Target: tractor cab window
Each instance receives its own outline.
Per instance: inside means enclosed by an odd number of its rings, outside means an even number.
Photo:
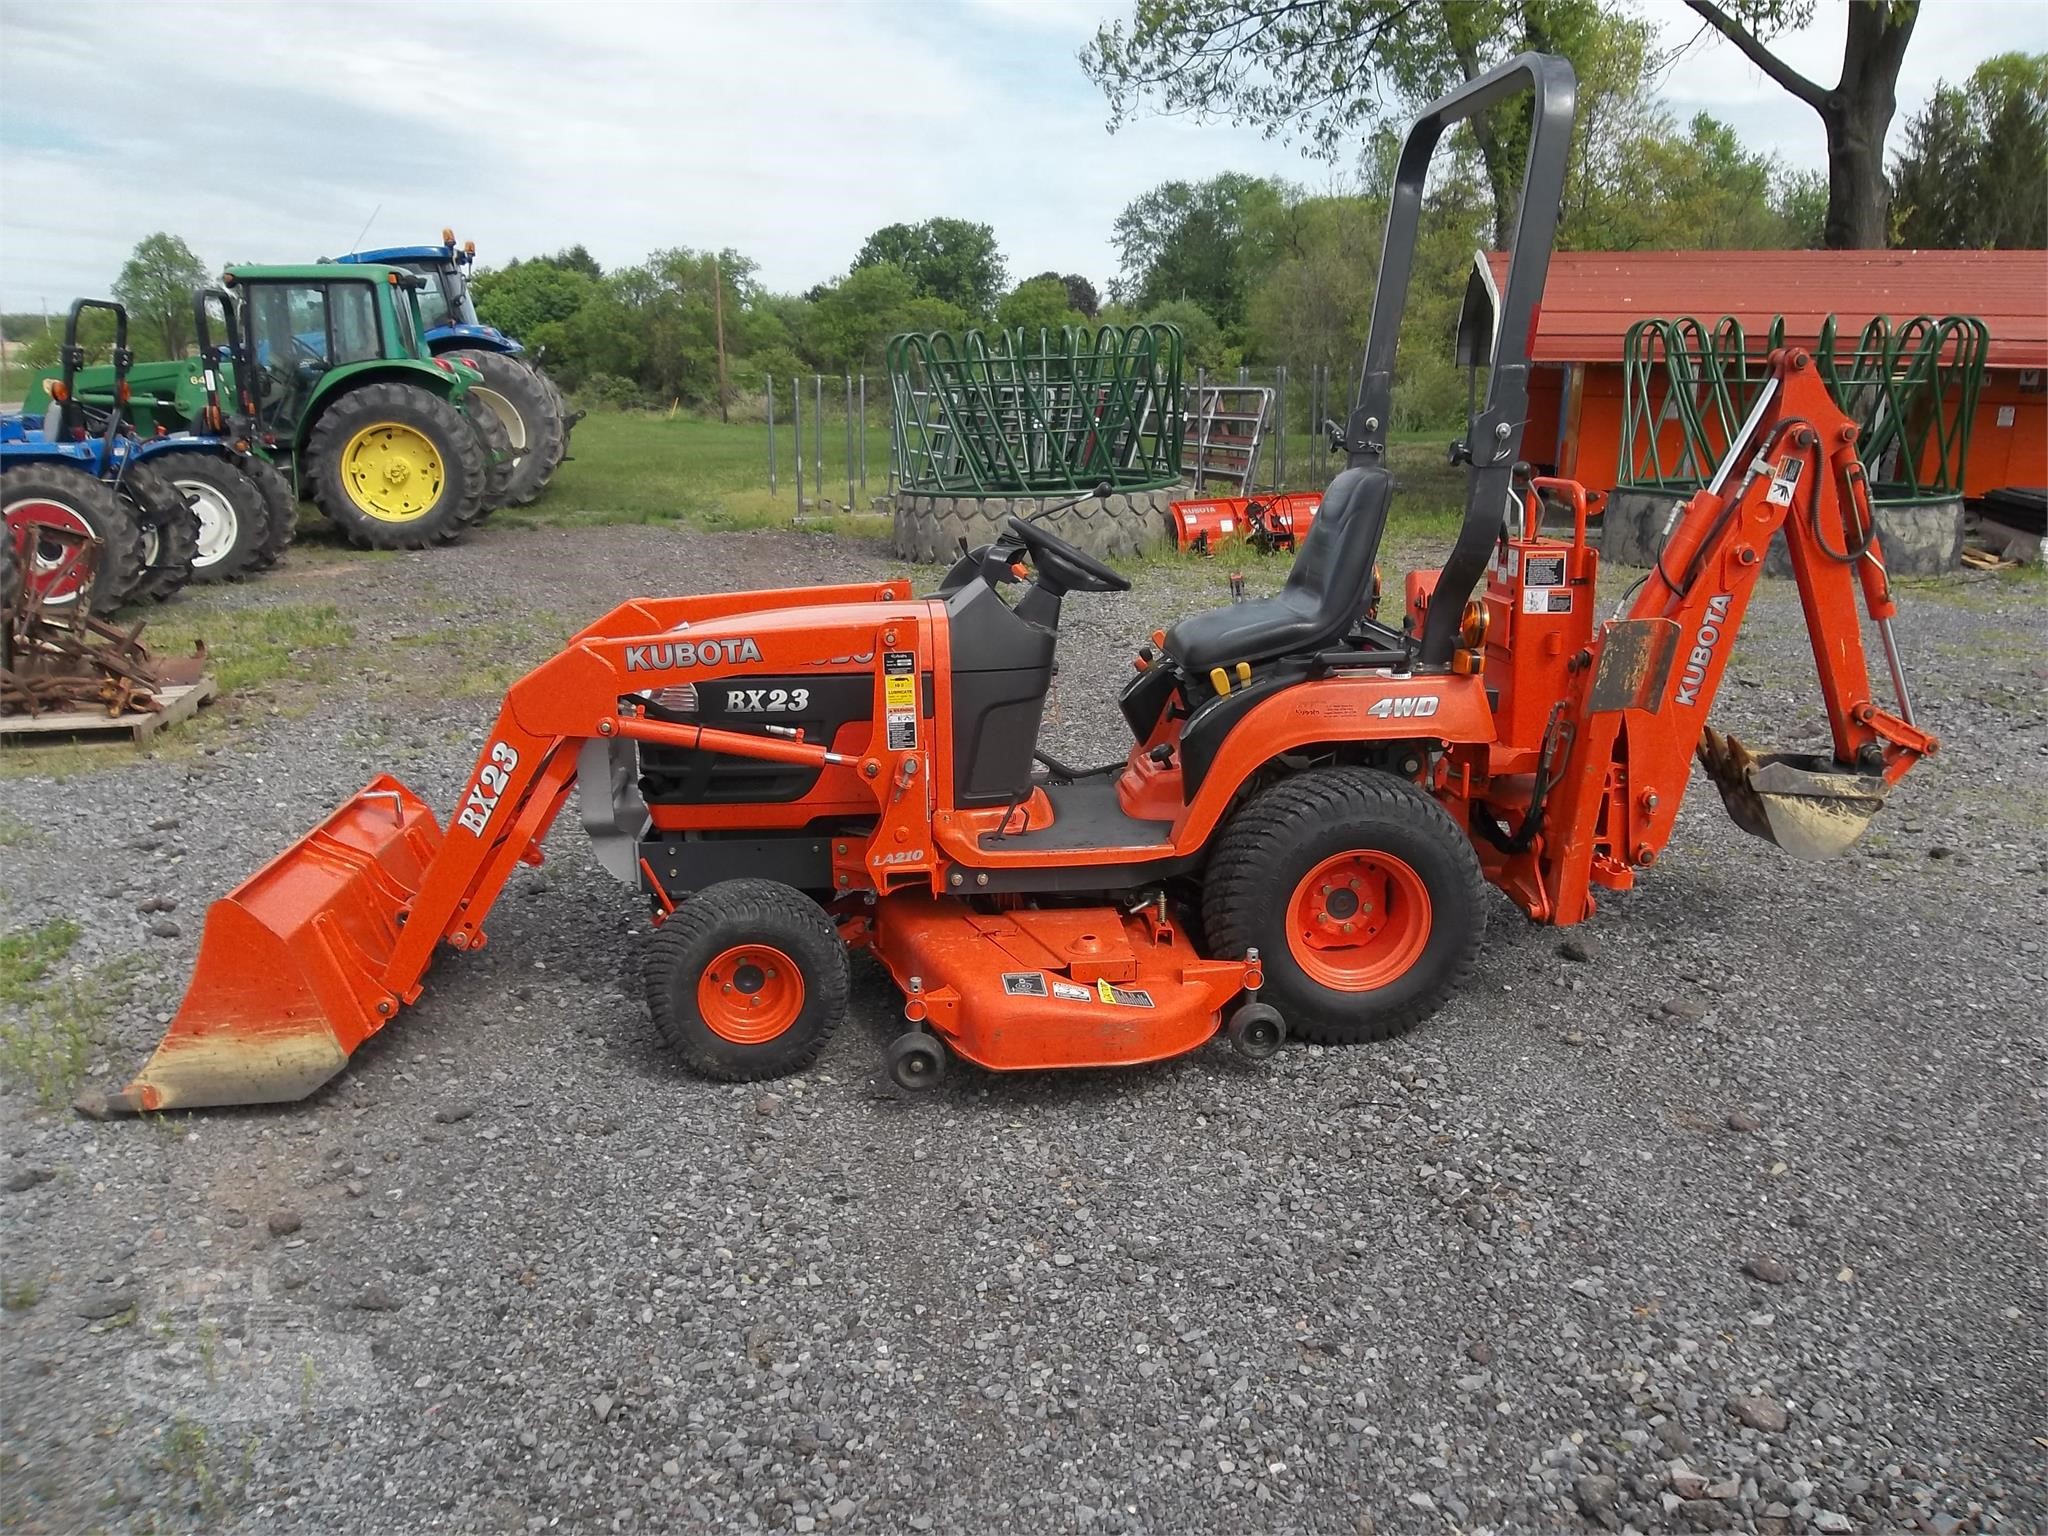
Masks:
[[[461,326],[462,322],[449,298],[449,275],[433,262],[413,262],[412,269],[426,279],[426,287],[420,290],[420,322],[430,330],[436,326]]]
[[[267,430],[289,435],[314,385],[328,366],[326,289],[324,285],[263,282],[248,285],[244,290],[256,373],[256,393],[261,425]]]
[[[401,354],[408,357],[421,357],[425,355],[420,339],[423,333],[421,307],[426,295],[402,288],[395,293],[394,314]]]
[[[260,419],[265,429],[287,435],[295,428],[322,376],[333,367],[381,358],[384,351],[378,324],[377,300],[372,283],[360,282],[256,282],[245,288],[256,365]]]
[[[365,282],[331,284],[328,290],[328,309],[332,339],[330,361],[335,365],[376,360],[383,356],[382,338],[379,332],[377,309],[372,285]]]

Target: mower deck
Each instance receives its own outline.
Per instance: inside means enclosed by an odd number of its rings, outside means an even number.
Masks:
[[[960,1057],[991,1070],[1109,1067],[1163,1060],[1197,1048],[1218,1032],[1221,1010],[1240,992],[1258,988],[1256,962],[1207,960],[1152,906],[1127,915],[1110,906],[1022,908],[987,914],[957,902],[904,893],[877,903],[870,944],[904,991],[911,1023],[930,1029]]]

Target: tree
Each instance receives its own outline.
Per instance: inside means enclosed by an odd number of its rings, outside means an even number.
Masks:
[[[1592,114],[1604,92],[1640,82],[1650,30],[1641,19],[1595,0],[1173,0],[1141,0],[1130,23],[1106,24],[1081,54],[1082,67],[1108,94],[1114,128],[1154,99],[1165,112],[1257,124],[1272,134],[1303,133],[1325,158],[1336,159],[1386,122],[1389,106],[1412,109],[1526,50],[1566,54],[1579,70],[1581,114]],[[1492,198],[1494,240],[1504,246],[1512,231],[1527,141],[1527,107],[1516,101],[1488,111],[1470,124]]]
[[[578,311],[598,289],[598,281],[581,266],[570,262],[563,257],[545,257],[513,262],[503,269],[477,271],[469,284],[480,319],[516,337],[530,338],[544,325],[566,321]]]
[[[1891,180],[1898,244],[1934,248],[2038,248],[2048,243],[2048,54],[2014,53],[1998,55],[1979,65],[1964,88],[1941,84],[1923,110],[1906,125],[1906,145],[1894,167]]]
[[[1189,370],[1199,367],[1214,372],[1235,367],[1240,360],[1239,350],[1226,344],[1223,334],[1216,321],[1191,299],[1173,299],[1157,305],[1142,316],[1143,324],[1170,324],[1182,332],[1184,364]]]
[[[1047,274],[1020,284],[999,302],[996,314],[997,321],[1006,330],[1022,329],[1033,337],[1042,329],[1056,331],[1065,327],[1085,324],[1087,318],[1070,304],[1067,287],[1059,275]]]
[[[1078,274],[1066,274],[1060,279],[1066,289],[1070,306],[1092,321],[1100,313],[1101,301],[1095,285],[1085,276]]]
[[[1005,266],[990,226],[952,218],[934,218],[918,224],[891,224],[870,235],[852,264],[855,271],[878,265],[894,266],[910,277],[915,295],[943,300],[976,319],[987,317],[1005,288]]]
[[[1359,197],[1299,198],[1286,208],[1270,239],[1276,254],[1272,265],[1250,292],[1247,310],[1247,349],[1255,361],[1286,364],[1296,369],[1354,367],[1364,343],[1375,285],[1373,257],[1385,218],[1384,203]]]
[[[127,309],[141,331],[155,342],[156,356],[167,359],[183,356],[192,338],[192,290],[208,283],[207,267],[181,238],[159,231],[138,242],[114,286],[114,295]],[[147,355],[149,341],[138,347],[138,355]]]
[[[1829,89],[1794,70],[1766,45],[1774,36],[1806,25],[1814,12],[1814,0],[1730,0],[1727,9],[1713,0],[1686,0],[1687,4],[1779,86],[1813,109],[1822,119],[1828,147],[1828,199],[1823,243],[1835,249],[1883,247],[1887,242],[1889,189],[1884,162],[1885,140],[1896,109],[1896,84],[1919,11],[1919,0],[1849,0],[1843,61],[1838,82]]]
[[[601,266],[581,242],[559,252],[550,260],[558,268],[579,272],[593,280],[601,279],[604,274]]]
[[[1173,300],[1191,300],[1227,332],[1243,322],[1248,288],[1263,264],[1255,232],[1270,225],[1272,215],[1288,195],[1281,183],[1228,171],[1200,184],[1170,180],[1129,203],[1112,228],[1123,273],[1112,286],[1118,299],[1143,311]]]
[[[965,328],[969,317],[957,303],[918,291],[908,271],[891,263],[876,263],[854,268],[841,282],[824,291],[816,302],[809,339],[813,360],[828,370],[844,370],[879,362],[889,337],[905,331],[955,330]]]

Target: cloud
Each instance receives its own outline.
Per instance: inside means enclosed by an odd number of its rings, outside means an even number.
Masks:
[[[188,9],[86,0],[0,0],[0,303],[12,310],[108,289],[135,240],[158,228],[182,234],[206,260],[302,260],[347,249],[373,215],[368,244],[425,241],[451,223],[492,263],[584,242],[608,267],[632,263],[665,246],[734,247],[756,260],[770,286],[799,290],[840,272],[875,227],[947,213],[993,224],[1014,276],[1077,269],[1101,283],[1115,270],[1109,228],[1125,203],[1159,180],[1239,169],[1329,186],[1330,167],[1252,129],[1148,117],[1109,134],[1105,104],[1074,59],[1101,19],[1129,11],[1115,0],[652,5],[619,3],[371,6],[327,0],[235,8],[219,27],[193,27]],[[1705,41],[1666,84],[1675,111],[1712,110],[1797,164],[1821,163],[1819,123],[1721,42]],[[1999,7],[1945,5],[1924,11],[1901,94],[1902,113],[1992,47],[2048,47],[2048,7]],[[1829,80],[1840,59],[1838,8],[1825,7],[1813,33],[1791,46],[1802,66]],[[1687,36],[1689,15],[1670,5],[1653,12],[1669,37]]]

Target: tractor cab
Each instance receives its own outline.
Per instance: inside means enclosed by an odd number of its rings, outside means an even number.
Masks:
[[[253,392],[261,431],[270,438],[291,441],[328,374],[353,365],[422,358],[421,318],[416,300],[422,280],[396,269],[363,269],[340,278],[329,268],[272,268],[229,273],[225,281],[239,299],[245,324],[246,352],[255,372]]]
[[[335,264],[382,266],[407,270],[420,278],[419,307],[426,342],[435,353],[455,347],[517,355],[523,352],[522,344],[503,332],[480,321],[467,281],[475,259],[475,241],[456,242],[452,228],[443,228],[441,245],[400,246],[347,254],[333,259]]]

